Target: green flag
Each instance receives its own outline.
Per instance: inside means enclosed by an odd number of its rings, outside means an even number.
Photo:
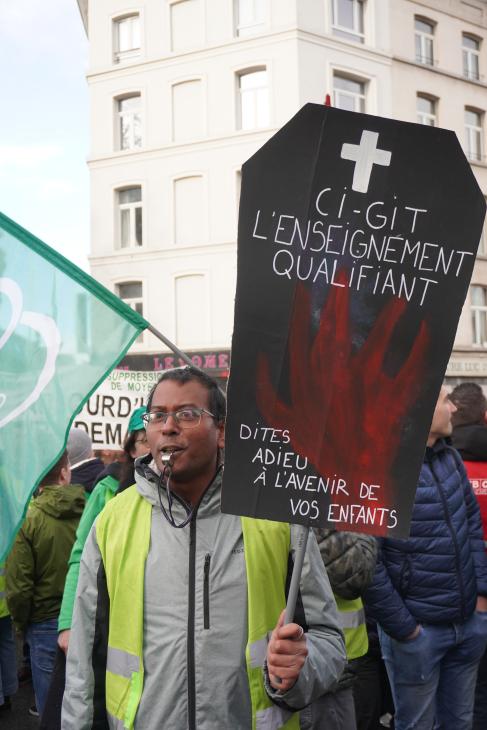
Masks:
[[[90,395],[124,355],[134,340],[149,325],[146,320],[88,275],[8,218],[0,214],[0,562],[6,555],[23,520],[29,500],[37,485],[63,453],[71,421]]]

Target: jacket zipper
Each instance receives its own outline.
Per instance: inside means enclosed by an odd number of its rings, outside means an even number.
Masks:
[[[195,511],[190,522],[189,568],[188,593],[188,617],[187,660],[188,680],[188,730],[196,730],[196,709],[195,686],[195,623],[194,619],[195,615],[195,568],[196,546],[196,511]]]
[[[201,498],[194,510],[189,524],[190,528],[189,553],[188,590],[188,616],[187,639],[187,673],[188,703],[188,730],[197,730],[196,725],[196,693],[195,670],[195,595],[196,582],[195,580],[196,544],[196,523],[198,511],[201,502]],[[213,483],[221,467],[220,466],[215,475],[205,490],[205,493]]]
[[[204,629],[210,629],[210,617],[209,594],[209,577],[211,556],[209,553],[205,555],[204,568],[204,589],[203,593],[204,605]]]
[[[450,531],[455,552],[455,564],[458,582],[461,595],[461,619],[465,620],[465,589],[462,575],[460,567],[459,548],[456,534],[453,528],[446,498],[443,492],[443,490],[436,476],[433,466],[432,460],[428,459],[433,477],[442,501],[446,520],[448,526]]]

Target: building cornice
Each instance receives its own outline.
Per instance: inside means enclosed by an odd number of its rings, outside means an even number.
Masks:
[[[296,28],[289,28],[274,32],[246,38],[232,38],[223,43],[198,48],[194,48],[187,51],[167,54],[156,58],[137,61],[123,65],[118,65],[89,71],[86,76],[89,82],[103,81],[107,79],[132,75],[138,72],[176,66],[189,59],[199,61],[227,54],[230,49],[236,52],[243,49],[250,49],[257,50],[270,44],[278,44],[288,41],[305,41],[336,50],[346,50],[350,55],[365,59],[372,59],[382,63],[390,63],[391,53],[363,44],[358,44],[342,39],[338,40],[333,34],[318,34]]]
[[[411,4],[425,9],[426,18],[429,10],[442,16],[446,15],[462,22],[468,23],[484,29],[487,27],[487,3],[483,0],[477,0],[479,6],[474,2],[458,2],[458,0],[408,0]],[[478,9],[481,19],[473,17]],[[458,8],[459,12],[455,12],[454,8]]]
[[[468,78],[464,76],[433,65],[423,64],[416,62],[415,60],[400,56],[394,55],[392,58],[393,61],[407,65],[412,66],[417,70],[429,72],[471,85],[483,89],[487,89],[487,84],[485,81]]]
[[[345,52],[349,56],[359,58],[363,60],[371,60],[388,65],[390,65],[392,58],[392,52],[376,48],[367,44],[357,43],[338,37],[332,34],[317,34],[309,31],[297,30],[297,39],[331,49],[338,52]]]
[[[128,251],[115,250],[108,254],[91,254],[88,258],[89,262],[95,266],[108,266],[112,267],[116,264],[132,264],[136,259],[138,263],[147,262],[158,261],[167,259],[173,261],[177,258],[187,258],[194,259],[195,256],[208,255],[219,255],[223,253],[235,254],[237,245],[236,241],[207,244],[203,243],[199,245],[183,246],[180,244],[173,244],[163,248],[153,248],[149,249],[145,247]]]
[[[243,48],[256,49],[288,40],[295,40],[297,36],[297,29],[284,29],[279,31],[246,38],[232,38],[225,42],[209,46],[208,45],[177,52],[170,52],[155,58],[136,61],[122,65],[111,65],[107,67],[90,71],[86,75],[88,82],[102,77],[120,77],[125,72],[131,73],[150,70],[166,67],[177,66],[189,59],[198,61],[228,53],[230,47],[236,50]]]
[[[471,356],[473,355],[477,355],[483,359],[487,359],[487,349],[480,346],[467,345],[463,344],[459,344],[453,346],[452,354]]]
[[[218,149],[229,146],[234,148],[237,142],[244,144],[252,143],[263,144],[274,134],[278,131],[280,127],[268,127],[250,131],[237,130],[229,134],[212,137],[206,137],[202,139],[192,139],[185,142],[169,142],[165,145],[144,149],[121,151],[115,151],[108,154],[90,158],[86,161],[90,169],[96,169],[116,165],[126,165],[127,161],[141,161],[147,159],[170,157],[189,151],[200,150],[200,151]]]

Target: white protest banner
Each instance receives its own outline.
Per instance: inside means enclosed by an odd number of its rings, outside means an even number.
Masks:
[[[162,372],[154,371],[132,371],[115,369],[88,400],[84,407],[74,420],[73,426],[84,429],[89,435],[92,441],[94,449],[121,449],[128,425],[130,416],[134,409],[146,404],[149,392],[160,376]]]

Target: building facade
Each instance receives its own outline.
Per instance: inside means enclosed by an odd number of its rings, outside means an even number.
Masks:
[[[93,276],[139,311],[180,348],[195,354],[197,364],[216,363],[210,370],[225,374],[233,323],[233,304],[236,276],[236,238],[241,165],[306,102],[322,103],[328,92],[337,107],[453,129],[460,140],[482,190],[487,196],[487,165],[484,118],[487,107],[487,2],[480,0],[290,0],[78,0],[90,44],[88,79],[91,103],[91,248],[90,265]],[[487,241],[482,240],[470,290],[461,318],[447,376],[453,382],[466,377],[487,383]],[[151,333],[143,333],[125,362],[131,367],[157,369],[175,362]]]

